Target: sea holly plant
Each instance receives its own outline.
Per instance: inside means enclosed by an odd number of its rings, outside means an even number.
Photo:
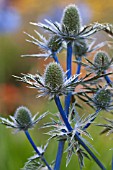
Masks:
[[[84,165],[84,158],[93,159],[94,163],[98,165],[98,169],[106,170],[105,166],[97,156],[95,150],[88,140],[88,139],[93,139],[92,135],[88,131],[88,127],[93,125],[95,120],[99,115],[100,111],[104,110],[112,113],[113,107],[112,79],[111,81],[113,58],[106,52],[101,50],[100,48],[113,43],[107,41],[94,45],[97,40],[94,36],[97,32],[104,31],[109,36],[113,37],[113,25],[106,23],[102,24],[97,22],[84,26],[82,24],[82,20],[78,8],[73,4],[66,6],[63,12],[60,23],[46,20],[46,24],[40,23],[30,23],[42,29],[48,33],[49,38],[47,39],[36,30],[35,29],[36,36],[38,36],[40,40],[26,32],[27,37],[28,37],[26,41],[32,43],[41,48],[43,52],[38,54],[26,54],[21,57],[33,57],[45,59],[49,57],[53,60],[46,67],[43,74],[38,73],[32,74],[22,74],[19,76],[14,76],[17,80],[26,84],[30,88],[34,88],[37,94],[36,97],[48,97],[48,101],[54,100],[58,111],[56,114],[49,113],[49,111],[42,114],[37,118],[36,114],[33,118],[29,109],[23,106],[18,107],[15,113],[7,119],[2,117],[0,117],[1,124],[5,125],[16,130],[16,132],[23,131],[33,148],[35,152],[34,156],[30,157],[22,169],[25,170],[40,170],[44,169],[55,170],[60,170],[63,153],[67,152],[66,161],[66,168],[70,162],[73,155],[77,156],[80,165],[80,169],[83,169]],[[29,128],[34,128],[34,125],[47,116],[50,117],[50,121],[44,123],[40,129],[43,128],[49,129],[47,133],[48,137],[47,144],[40,147],[35,144],[29,132]],[[55,158],[49,163],[45,155],[46,150],[52,140],[58,141],[58,149]],[[106,127],[102,133],[107,132],[110,134],[113,132],[113,121],[105,118],[109,124],[101,124],[99,121],[99,126]],[[63,67],[60,62],[62,58],[59,58],[58,55],[62,50],[66,50],[66,71]],[[81,109],[85,109],[83,103],[88,107],[93,108],[94,112],[87,116],[87,112],[81,117]],[[72,63],[76,64],[76,69],[74,74],[72,74]],[[89,54],[93,52],[93,58],[89,59]],[[83,67],[85,74],[83,76],[81,69]]]

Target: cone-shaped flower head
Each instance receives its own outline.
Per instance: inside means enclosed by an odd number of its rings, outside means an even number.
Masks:
[[[96,53],[94,59],[94,64],[96,67],[97,68],[101,68],[103,71],[108,69],[109,67],[110,59],[107,53],[103,51],[100,51]]]
[[[51,49],[52,52],[56,52],[60,51],[61,47],[62,47],[62,43],[60,38],[58,38],[60,37],[56,35],[54,36],[53,36],[49,39],[48,44],[49,45],[47,45],[49,49]]]
[[[63,83],[63,71],[60,65],[54,62],[52,63],[51,63],[47,66],[45,71],[44,76],[45,85],[49,86],[48,85],[52,88],[50,89],[54,89],[62,85]]]
[[[22,106],[18,108],[17,109],[14,116],[16,121],[17,121],[17,124],[23,127],[27,128],[32,126],[32,116],[30,110],[27,108]]]
[[[93,100],[94,104],[97,109],[102,109],[109,110],[109,107],[111,103],[111,99],[112,95],[109,89],[108,89],[102,88],[104,89],[99,89],[94,96]]]
[[[76,42],[75,40],[73,47],[73,49],[75,56],[77,56],[81,57],[86,55],[88,48],[88,46],[85,39],[81,39]]]
[[[64,10],[63,16],[61,22],[62,32],[66,33],[67,35],[67,32],[72,35],[75,35],[79,33],[77,32],[80,32],[81,23],[80,19],[81,21],[80,17],[79,12],[76,6],[72,4],[72,5],[67,6]]]

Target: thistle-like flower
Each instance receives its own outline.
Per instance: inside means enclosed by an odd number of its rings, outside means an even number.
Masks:
[[[86,56],[86,52],[87,53],[89,48],[86,40],[85,39],[81,39],[77,41],[74,41],[73,48],[73,52],[77,58],[79,55],[79,57]]]
[[[86,65],[86,69],[91,72],[94,72],[98,74],[103,73],[107,70],[112,67],[113,61],[113,57],[111,60],[108,54],[106,52],[102,51],[98,51],[95,55],[94,57],[94,61],[92,62],[87,59],[88,64],[89,64],[91,65]]]
[[[67,80],[66,73],[64,73],[62,68],[59,63],[58,65],[56,62],[51,62],[53,63],[49,63],[46,68],[43,76],[41,76],[38,74],[34,75],[30,74],[23,74],[23,77],[19,77],[15,76],[19,80],[30,85],[31,88],[33,88],[37,89],[40,94],[38,97],[50,95],[49,96],[51,100],[53,97],[63,95],[63,94],[66,95],[70,92],[74,91],[75,87],[83,80],[77,80],[76,82],[76,78],[80,75],[75,75],[68,79]]]
[[[16,129],[16,132],[21,131],[25,131],[29,129],[34,127],[34,125],[40,121],[40,120],[46,116],[47,112],[43,114],[40,116],[38,117],[40,118],[35,118],[37,117],[37,113],[36,115],[32,117],[32,115],[29,109],[23,106],[19,106],[21,107],[18,107],[14,115],[15,116],[10,116],[10,118],[11,120],[0,117],[1,123],[7,126],[7,127]]]
[[[112,100],[113,102],[112,97],[112,95],[111,90],[113,89],[107,89],[107,87],[105,87],[100,89],[99,89],[94,95],[91,102],[92,102],[94,106],[97,110],[102,109],[107,111],[111,111],[113,109]]]
[[[65,42],[74,41],[80,39],[92,39],[88,37],[102,30],[109,34],[113,36],[113,25],[104,23],[106,24],[95,23],[82,27],[81,26],[81,21],[80,17],[79,12],[76,6],[72,4],[72,5],[67,6],[64,10],[64,11],[63,15],[61,19],[61,23],[48,21],[47,19],[45,20],[47,24],[39,23],[32,23],[31,21],[31,24],[42,28],[50,33],[54,35],[58,35],[61,39],[62,40],[67,41]]]
[[[30,24],[37,25],[42,28],[44,28],[44,29],[49,31],[50,32],[55,35],[58,35],[61,39],[62,40],[69,41],[73,41],[77,36],[77,39],[81,29],[81,18],[79,12],[77,8],[73,3],[72,5],[68,5],[64,10],[63,14],[61,18],[61,22],[59,24],[58,22],[52,23],[51,21],[45,20],[49,25],[44,24],[40,23],[36,24],[37,23],[32,23]]]
[[[48,41],[48,45],[47,43],[49,49],[50,49],[52,53],[56,53],[60,51],[62,47],[62,43],[60,37],[58,35],[54,35],[56,36],[52,36]]]
[[[98,70],[101,69],[99,70],[104,70],[104,71],[108,69],[110,65],[110,59],[107,53],[103,51],[100,51],[96,53],[94,57],[94,64]]]
[[[38,32],[35,30],[35,32],[39,37],[41,41],[40,41],[33,36],[27,33],[24,34],[27,34],[30,39],[31,37],[31,40],[29,40],[27,39],[26,41],[34,44],[41,48],[44,52],[45,53],[35,54],[30,54],[22,55],[22,57],[26,57],[30,56],[31,57],[44,58],[53,57],[54,59],[54,54],[59,53],[61,51],[62,47],[62,42],[59,36],[58,35],[54,35],[49,38],[49,40],[48,40]]]

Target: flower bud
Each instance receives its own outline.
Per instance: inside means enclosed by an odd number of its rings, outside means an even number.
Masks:
[[[62,44],[61,40],[60,40],[58,35],[54,35],[56,36],[51,37],[48,42],[48,47],[52,50],[50,51],[55,52],[59,51],[62,45]]]
[[[66,33],[66,35],[69,31],[69,34],[74,35],[78,34],[80,31],[81,24],[79,12],[76,6],[72,4],[73,5],[68,5],[64,10],[63,16],[61,22],[62,32]]]
[[[87,51],[88,47],[87,42],[86,44],[86,40],[82,39],[78,40],[77,39],[77,43],[75,40],[73,47],[73,49],[75,56],[77,56],[81,57],[85,55]]]
[[[49,86],[53,89],[54,89],[62,85],[63,83],[63,71],[60,65],[54,62],[49,64],[48,64],[45,71],[44,76],[45,85]]]
[[[98,90],[94,96],[93,100],[96,107],[96,108],[105,109],[110,105],[112,95],[111,94],[109,89],[101,89],[99,90]]]
[[[17,123],[20,127],[21,129],[24,128],[22,129],[26,128],[24,129],[28,128],[29,128],[29,127],[32,123],[32,116],[30,110],[28,108],[21,106],[18,108],[17,109],[15,113],[14,117]]]
[[[107,53],[103,51],[100,51],[96,53],[94,59],[94,63],[97,68],[102,68],[104,70],[108,69],[110,61],[110,59]]]

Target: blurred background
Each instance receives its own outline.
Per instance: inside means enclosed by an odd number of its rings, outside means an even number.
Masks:
[[[33,30],[37,28],[29,24],[30,21],[35,22],[43,22],[45,18],[54,21],[60,21],[61,16],[64,8],[67,4],[73,3],[77,5],[80,11],[83,20],[83,24],[87,24],[98,21],[99,22],[104,22],[113,23],[113,0],[99,0],[67,0],[63,1],[59,0],[56,1],[52,0],[0,0],[0,115],[4,116],[13,115],[17,107],[21,105],[27,106],[34,114],[38,112],[42,113],[46,111],[46,108],[52,112],[56,112],[56,107],[50,107],[55,106],[53,102],[48,102],[47,99],[36,99],[36,91],[26,88],[25,84],[16,81],[12,75],[20,75],[20,73],[36,73],[38,69],[42,74],[45,67],[40,65],[45,65],[49,60],[46,61],[28,58],[19,57],[23,54],[28,54],[39,53],[40,49],[36,46],[28,43],[24,40],[28,37],[22,32],[25,31],[29,33],[29,34],[34,35],[34,31]],[[33,150],[25,137],[23,133],[12,135],[11,131],[0,125],[0,170],[18,170],[24,166],[24,162],[27,161],[28,157],[32,156],[32,152]],[[111,170],[111,160],[113,152],[109,149],[113,147],[112,136],[108,137],[99,135],[100,128],[94,126],[90,126],[89,130],[94,139],[91,143],[99,153],[97,156],[106,164],[107,170]],[[34,131],[30,131],[37,145],[45,144],[46,142],[47,136],[42,134],[42,133],[46,131],[43,130],[41,134],[38,128],[37,126]],[[57,142],[52,142],[54,143],[50,143],[46,156],[49,162],[54,156],[55,158]],[[98,169],[97,165],[92,161],[85,160],[86,164],[84,170],[93,170]],[[73,155],[73,158],[67,169],[79,169],[77,157]],[[98,34],[99,43],[100,42],[106,39],[106,34]],[[61,170],[65,170],[65,160],[66,154],[64,154],[64,158],[61,166]],[[60,60],[63,64],[65,60],[60,55]],[[107,113],[101,113],[105,117]],[[97,118],[97,122],[99,122],[101,118]],[[113,120],[113,115],[109,115]],[[63,57],[65,54],[63,52]],[[42,32],[41,30],[38,31]]]

